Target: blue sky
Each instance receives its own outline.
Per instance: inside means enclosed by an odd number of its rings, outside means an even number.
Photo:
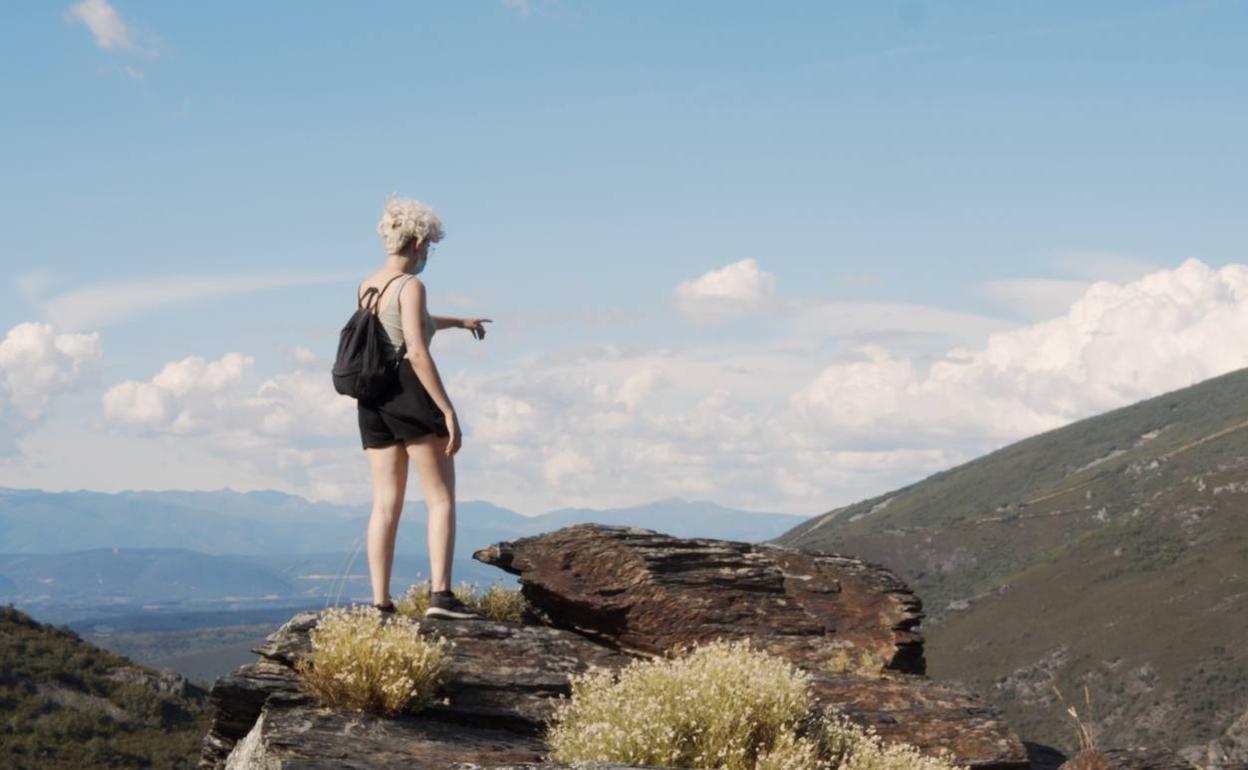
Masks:
[[[351,309],[352,286],[383,258],[374,227],[386,193],[414,196],[436,207],[448,231],[424,274],[433,313],[495,318],[483,343],[460,331],[440,331],[432,348],[466,426],[459,493],[531,513],[562,505],[617,505],[677,495],[745,508],[813,514],[914,480],[1036,431],[1248,364],[1225,327],[1241,321],[1242,184],[1248,164],[1245,76],[1248,5],[1233,2],[711,3],[504,2],[181,4],[92,0],[86,3],[7,3],[0,11],[3,185],[0,189],[0,372],[0,485],[74,489],[272,487],[332,499],[367,499],[367,479],[351,412],[324,391],[337,330]],[[957,394],[1000,407],[986,412],[947,407]],[[961,361],[971,373],[949,380],[941,366]],[[1109,366],[1103,342],[1130,357]]]

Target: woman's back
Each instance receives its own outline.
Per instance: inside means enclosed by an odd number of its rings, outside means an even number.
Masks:
[[[395,353],[403,346],[404,339],[401,321],[399,295],[405,285],[414,275],[408,274],[393,282],[377,300],[379,309],[378,317]],[[424,322],[424,333],[426,346],[430,344],[436,329],[431,315],[426,306]],[[377,282],[377,288],[384,287],[387,277]],[[363,284],[367,287],[373,285],[371,278]]]

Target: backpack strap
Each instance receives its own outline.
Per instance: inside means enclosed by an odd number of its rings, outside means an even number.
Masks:
[[[359,298],[357,308],[366,308],[376,315],[377,309],[377,304],[382,294],[389,285],[404,274],[392,277],[379,291],[376,287],[369,287]]]

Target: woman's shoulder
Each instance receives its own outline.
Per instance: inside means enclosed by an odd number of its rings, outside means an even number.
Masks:
[[[409,274],[401,278],[399,284],[403,292],[408,293],[419,292],[423,293],[426,287],[422,280],[414,274]]]

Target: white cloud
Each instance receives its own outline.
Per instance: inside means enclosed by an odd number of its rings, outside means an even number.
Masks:
[[[22,458],[17,442],[18,436],[24,436],[44,420],[54,400],[61,394],[83,384],[93,374],[102,356],[99,334],[57,334],[49,324],[26,322],[11,328],[0,343],[0,462],[7,463],[15,458]]]
[[[465,429],[464,470],[456,477],[465,497],[490,499],[532,513],[567,505],[630,505],[670,495],[712,496],[732,505],[769,509],[777,504],[768,466],[785,446],[785,429],[776,410],[785,406],[776,383],[812,376],[815,369],[800,357],[725,350],[625,352],[605,346],[573,357],[546,357],[491,376],[457,376],[448,385]]]
[[[196,355],[167,364],[148,382],[127,381],[111,387],[103,396],[105,418],[118,425],[140,426],[147,429],[182,434],[203,432],[220,426],[222,415],[232,415],[239,398],[235,390],[253,366],[255,360],[239,353],[229,353],[212,362]]]
[[[299,366],[314,366],[321,363],[321,359],[311,350],[304,346],[296,346],[289,354],[290,361]]]
[[[616,392],[613,401],[622,404],[630,411],[635,409],[652,394],[655,389],[663,383],[664,379],[658,368],[651,366],[634,373],[622,382]]]
[[[39,303],[47,317],[57,326],[65,329],[98,328],[135,317],[157,308],[216,297],[278,288],[329,283],[352,283],[359,277],[351,274],[315,274],[282,273],[276,274],[179,275],[156,278],[112,281],[66,291],[45,301],[40,301],[38,292],[46,288],[46,281],[37,273],[19,279],[28,298]]]
[[[475,403],[476,412],[473,419],[474,437],[487,443],[509,443],[514,440],[530,435],[539,427],[535,417],[537,413],[533,405],[524,400],[503,394],[489,398],[481,398]]]
[[[336,437],[350,434],[356,426],[355,401],[336,392],[333,388],[328,369],[306,367],[295,371],[279,373],[261,384],[254,395],[243,402],[243,407],[259,417],[258,431],[267,437]]]
[[[89,28],[98,46],[106,50],[117,48],[127,49],[132,47],[130,31],[114,7],[105,0],[83,0],[69,7],[65,13],[66,20],[81,22]]]
[[[194,356],[167,364],[148,381],[127,381],[113,386],[102,396],[106,420],[118,427],[161,433],[211,435],[222,439],[222,446],[235,442],[246,451],[256,447],[272,447],[289,440],[320,437],[345,437],[354,427],[354,401],[335,392],[327,369],[308,359],[310,350],[296,348],[291,354],[300,360],[295,369],[276,374],[257,383],[251,377],[255,359],[233,351],[213,361]]]
[[[554,451],[544,462],[544,476],[547,482],[553,485],[558,485],[569,477],[573,477],[584,474],[592,470],[593,466],[581,452],[572,449],[564,448]]]
[[[503,7],[507,8],[523,16],[529,15],[532,9],[532,0],[500,0]]]
[[[880,348],[863,348],[864,360],[831,364],[792,396],[794,410],[843,444],[884,441],[894,446],[935,446],[942,440],[978,448],[1014,440],[1174,389],[1248,365],[1248,349],[1241,344],[1248,332],[1248,267],[1233,264],[1216,271],[1192,258],[1176,268],[1155,272],[1123,285],[1097,281],[1059,318],[993,334],[979,349],[953,348],[925,369]]]
[[[176,397],[184,397],[195,391],[218,392],[230,385],[241,381],[244,375],[254,362],[252,358],[236,353],[229,353],[218,360],[212,362],[196,356],[189,357],[178,362],[167,364],[152,380],[153,385],[167,391]]]
[[[297,348],[290,353],[297,366],[259,381],[254,377],[254,358],[233,351],[214,361],[195,356],[166,364],[148,381],[126,381],[109,388],[102,397],[106,425],[124,432],[152,437],[175,436],[198,443],[205,452],[246,465],[250,472],[265,474],[281,482],[273,486],[296,488],[311,496],[337,500],[346,495],[358,500],[368,484],[367,476],[343,471],[351,465],[349,448],[358,441],[354,401],[335,392],[327,370],[307,349]]]
[[[711,321],[758,312],[771,304],[775,294],[775,276],[761,269],[755,259],[747,259],[707,272],[693,280],[681,282],[674,290],[674,300],[677,311],[691,320],[700,321]]]
[[[102,356],[99,334],[58,334],[50,324],[29,322],[11,328],[0,345],[0,411],[12,410],[19,422],[28,425],[40,419],[57,393],[67,389],[80,381],[95,368]]]

